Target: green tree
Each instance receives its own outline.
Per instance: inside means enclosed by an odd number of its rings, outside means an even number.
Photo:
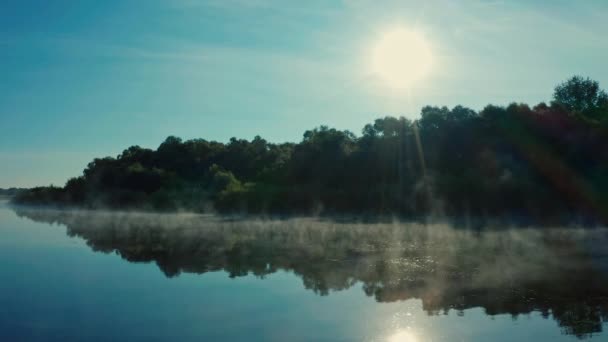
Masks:
[[[605,91],[601,89],[598,82],[590,79],[579,76],[573,76],[573,77],[555,87],[553,97],[554,103],[565,108],[570,111],[577,113],[589,115],[597,113],[598,110],[604,110],[608,109],[608,95]]]

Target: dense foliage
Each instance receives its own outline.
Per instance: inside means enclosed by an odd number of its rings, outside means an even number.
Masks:
[[[301,143],[272,144],[258,136],[250,141],[233,138],[227,143],[197,139],[184,141],[172,135],[155,150],[132,146],[116,157],[98,158],[89,163],[82,176],[70,179],[64,187],[37,187],[16,197],[17,203],[97,207],[230,212],[319,214],[346,213],[394,214],[408,216],[443,215],[458,217],[507,217],[511,219],[554,221],[578,219],[608,221],[608,97],[595,81],[579,77],[574,77],[555,88],[554,99],[549,105],[542,103],[533,107],[515,103],[505,107],[489,105],[479,112],[463,107],[423,107],[419,120],[411,121],[405,118],[383,117],[365,126],[361,136],[324,126],[306,131]]]

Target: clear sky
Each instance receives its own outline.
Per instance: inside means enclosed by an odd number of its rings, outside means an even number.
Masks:
[[[363,125],[384,114],[416,118],[422,105],[465,105],[479,110],[489,103],[504,105],[514,101],[534,104],[549,100],[554,85],[574,74],[590,76],[608,88],[608,1],[452,1],[367,1],[165,0],[1,0],[0,11],[0,187],[63,184],[69,177],[78,175],[93,157],[116,155],[131,144],[154,148],[168,135],[226,141],[233,136],[250,139],[258,134],[272,142],[299,141],[304,131],[322,124],[359,133]],[[430,73],[403,92],[388,88],[369,73],[369,56],[376,40],[393,27],[404,27],[423,34],[435,59]]]

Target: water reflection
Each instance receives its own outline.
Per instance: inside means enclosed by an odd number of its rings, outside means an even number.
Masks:
[[[553,317],[565,333],[583,337],[602,331],[602,324],[608,320],[608,229],[494,229],[483,232],[451,228],[445,225],[424,226],[416,224],[351,224],[302,219],[279,221],[229,221],[194,215],[179,215],[73,212],[18,208],[17,214],[39,222],[65,224],[69,235],[83,238],[93,250],[106,253],[114,252],[130,262],[154,262],[168,278],[184,272],[201,274],[210,271],[225,270],[234,278],[252,273],[262,278],[280,269],[291,271],[302,279],[304,287],[320,295],[347,289],[360,282],[366,295],[374,297],[379,303],[418,298],[422,300],[424,310],[431,316],[455,309],[461,313],[467,308],[482,307],[488,315],[504,314],[518,315],[538,310],[545,317]],[[401,331],[403,336],[414,342],[415,338],[409,331]]]
[[[406,330],[399,330],[388,338],[388,342],[418,342],[418,340],[413,333],[410,332]]]

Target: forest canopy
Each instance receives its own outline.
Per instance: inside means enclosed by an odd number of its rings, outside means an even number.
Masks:
[[[453,108],[425,106],[417,120],[386,116],[364,126],[359,136],[349,131],[322,126],[306,131],[299,143],[271,143],[258,136],[251,141],[234,138],[225,143],[201,139],[185,140],[170,135],[156,150],[131,145],[116,157],[97,158],[88,164],[81,176],[69,179],[63,187],[38,187],[19,193],[13,201],[19,204],[26,204],[98,208],[266,214],[364,214],[418,217],[432,215],[456,217],[502,217],[548,222],[582,220],[608,222],[608,96],[595,80],[576,76],[555,87],[553,101],[533,106],[518,103],[502,106],[488,105],[479,112],[459,105]]]

